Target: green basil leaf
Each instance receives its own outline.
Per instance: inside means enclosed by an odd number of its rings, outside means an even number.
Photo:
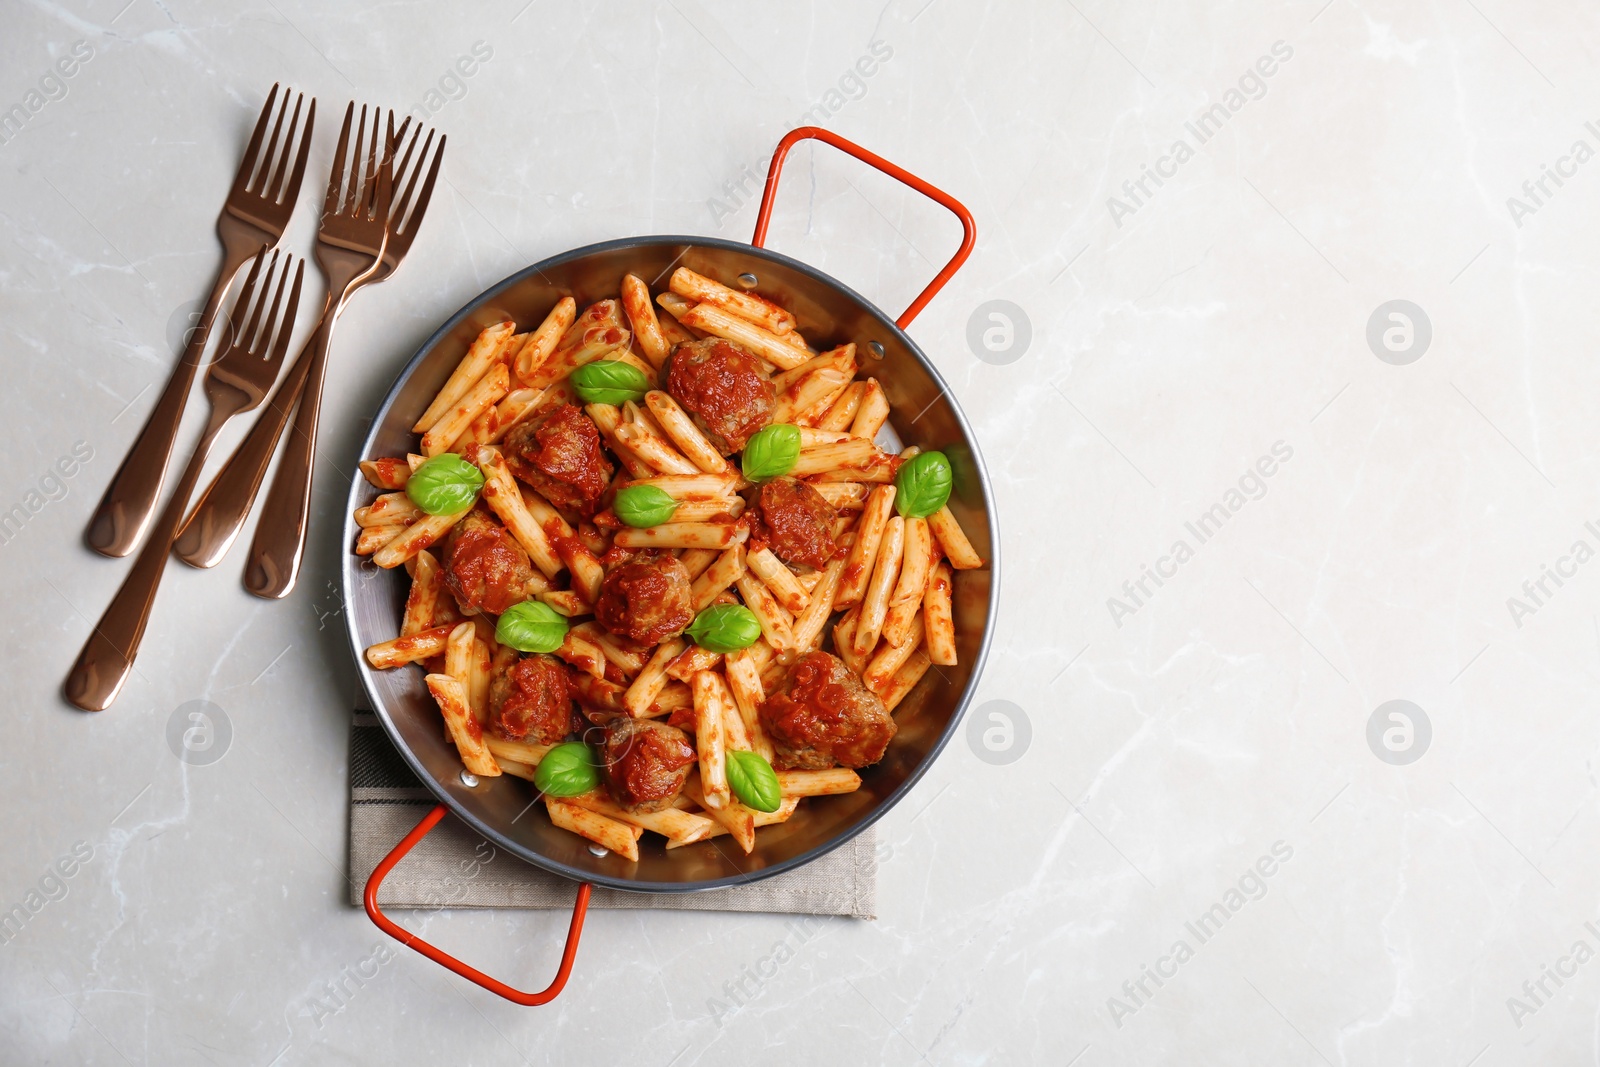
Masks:
[[[896,507],[900,515],[907,518],[923,518],[936,512],[945,505],[950,495],[953,478],[950,462],[942,452],[934,451],[921,453],[902,464],[896,476]]]
[[[761,483],[786,474],[794,467],[801,449],[801,436],[798,426],[780,423],[766,426],[749,439],[742,454],[742,468],[745,477],[752,482]]]
[[[685,632],[701,647],[711,652],[726,653],[741,650],[754,644],[762,635],[761,623],[749,608],[735,604],[718,604],[701,611]]]
[[[670,521],[677,508],[677,501],[659,487],[650,485],[630,485],[618,491],[613,502],[613,512],[627,525],[638,528],[653,527]]]
[[[431,458],[411,474],[405,486],[405,493],[417,506],[430,515],[454,514],[472,506],[485,481],[484,476],[477,466],[454,453],[445,453]]]
[[[581,742],[566,742],[552,747],[540,762],[535,772],[534,785],[544,794],[557,797],[577,796],[598,788],[600,778],[595,751],[590,746]]]
[[[568,379],[574,389],[585,404],[598,403],[619,405],[627,401],[639,401],[652,388],[652,384],[642,371],[628,363],[617,360],[599,360],[585,365],[572,372]]]
[[[526,600],[511,607],[499,617],[495,631],[496,641],[527,653],[552,653],[564,643],[569,626],[566,618],[545,603],[535,600]]]
[[[729,786],[742,803],[756,810],[769,813],[777,811],[782,801],[781,789],[774,768],[760,755],[751,751],[731,750],[727,752],[726,769]]]

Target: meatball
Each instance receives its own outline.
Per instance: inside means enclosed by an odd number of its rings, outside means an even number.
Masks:
[[[506,464],[513,474],[537,490],[559,509],[575,511],[586,516],[593,515],[615,469],[602,450],[600,435],[593,421],[575,405],[563,404],[538,421],[521,423],[507,432],[502,443]]]
[[[777,393],[759,358],[737,344],[717,337],[679,344],[674,349],[668,365],[667,392],[689,413],[723,456],[742,450],[748,439],[769,422]]]
[[[611,633],[648,647],[681,633],[694,619],[690,577],[687,570],[677,558],[667,553],[642,552],[612,570],[603,580],[594,610],[597,620]]]
[[[480,508],[469,513],[453,527],[446,542],[444,566],[446,583],[461,603],[496,616],[531,596],[537,581],[527,553],[509,532],[487,512]]]
[[[790,477],[778,477],[762,485],[756,498],[758,522],[755,532],[777,556],[786,561],[821,569],[838,551],[834,533],[837,512],[816,490],[806,483]]]
[[[619,717],[606,724],[601,749],[604,776],[610,793],[618,805],[631,812],[642,813],[658,811],[668,806],[680,791],[697,756],[683,730],[654,720]]]
[[[835,656],[817,650],[795,659],[777,687],[758,707],[759,718],[773,744],[778,769],[824,769],[835,766],[858,768],[880,761],[897,728],[879,697],[864,686],[859,678]]]
[[[492,734],[507,740],[551,745],[566,738],[577,726],[567,670],[563,664],[552,656],[537,654],[525,656],[503,664],[496,664],[491,675],[489,720],[488,727]]]

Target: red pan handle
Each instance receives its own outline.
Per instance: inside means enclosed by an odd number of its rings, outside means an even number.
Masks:
[[[853,156],[939,203],[958,217],[964,230],[962,243],[954,255],[896,321],[898,327],[905,329],[965,262],[974,247],[976,232],[975,222],[967,208],[955,198],[913,174],[852,142],[823,128],[807,126],[794,129],[780,141],[772,157],[754,233],[751,242],[755,247],[764,247],[780,173],[787,154],[793,145],[804,139],[817,139]]]
[[[569,977],[592,890],[591,883],[580,883],[560,967],[552,983],[542,991],[529,993],[515,989],[458,960],[396,924],[380,911],[377,901],[379,888],[394,866],[441,820],[448,810],[445,805],[439,804],[433,808],[377,866],[366,884],[364,895],[365,910],[373,922],[387,934],[444,967],[502,997],[520,1005],[533,1006],[548,1003],[561,993]]]

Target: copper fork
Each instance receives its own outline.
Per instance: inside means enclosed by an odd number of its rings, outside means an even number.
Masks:
[[[133,551],[148,526],[160,495],[189,393],[200,365],[219,306],[239,269],[263,246],[274,247],[287,226],[299,193],[314,124],[315,100],[311,100],[303,129],[299,125],[304,94],[294,94],[294,109],[279,149],[291,93],[285,90],[265,150],[262,144],[278,98],[279,85],[274,85],[260,114],[234,182],[217,221],[217,231],[225,252],[221,269],[183,353],[154,409],[102,498],[85,532],[87,545],[104,556],[121,557]]]
[[[268,250],[263,246],[256,257],[233,311],[237,320],[249,316],[243,328],[210,363],[204,386],[212,410],[203,434],[173,494],[129,574],[94,629],[66,681],[65,694],[72,703],[87,711],[103,710],[115,700],[132,669],[171,548],[172,539],[216,435],[228,420],[261,404],[278,373],[293,330],[305,264],[286,254],[280,270],[276,250],[263,272]],[[294,275],[286,306],[282,297],[292,267]]]
[[[252,430],[198,502],[176,541],[175,551],[183,561],[197,567],[212,567],[225,555],[246,520],[281,433],[295,405],[310,369],[303,356],[295,365]],[[396,144],[406,142],[405,151],[394,171],[395,193],[389,216],[388,236],[373,281],[383,281],[397,268],[411,246],[430,201],[441,164],[446,138],[416,127],[406,143],[409,118],[401,125]],[[292,589],[305,539],[311,452],[314,436],[299,439],[302,473],[297,476],[300,496],[286,518],[261,519],[245,581],[250,590],[264,596],[283,596]],[[338,313],[331,290],[324,316]],[[269,549],[266,538],[281,536],[282,540]],[[314,420],[317,414],[301,412],[301,418]]]

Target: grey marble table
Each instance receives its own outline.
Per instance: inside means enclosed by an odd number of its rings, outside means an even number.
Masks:
[[[7,608],[0,823],[0,1064],[584,1063],[1561,1064],[1595,1061],[1600,967],[1596,688],[1600,669],[1600,458],[1597,454],[1600,18],[1551,2],[968,3],[490,2],[472,5],[13,0],[0,7],[0,400],[0,596]],[[543,256],[608,237],[672,231],[748,239],[768,152],[799,122],[826,124],[952,191],[977,215],[978,251],[912,328],[974,421],[997,491],[1007,568],[995,650],[967,730],[882,827],[876,922],[648,911],[593,914],[570,991],[542,1010],[512,1007],[390,943],[345,902],[346,737],[354,684],[334,580],[340,506],[363,422],[408,354],[452,311],[491,282]],[[65,705],[59,683],[124,570],[81,547],[82,525],[153,402],[218,260],[210,229],[253,115],[278,80],[318,95],[322,124],[306,186],[326,172],[334,120],[348,98],[412,109],[451,136],[443,183],[408,263],[350,307],[330,369],[308,570],[287,601],[265,604],[239,587],[237,554],[213,574],[172,567],[135,677],[114,710],[90,717]],[[829,150],[798,149],[770,241],[892,307],[909,303],[959,238],[947,214]],[[497,973],[542,982],[564,931],[552,914],[480,911],[419,918],[426,936]],[[168,726],[195,700],[215,708],[214,762],[180,761]],[[308,251],[318,198],[303,196],[285,246]]]

